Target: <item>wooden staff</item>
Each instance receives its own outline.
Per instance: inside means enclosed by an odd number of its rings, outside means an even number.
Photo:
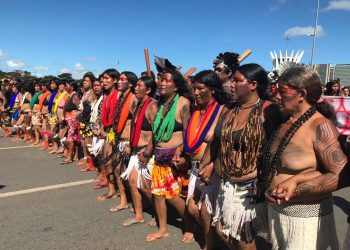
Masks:
[[[192,68],[190,68],[183,76],[185,79],[191,75],[196,71],[196,68],[194,67]]]
[[[150,63],[149,60],[149,53],[147,48],[144,49],[144,50],[146,65],[147,69],[147,73],[148,77],[152,78],[151,77]]]
[[[249,56],[252,52],[250,49],[248,49],[244,51],[238,59],[238,63],[241,63],[245,58]]]

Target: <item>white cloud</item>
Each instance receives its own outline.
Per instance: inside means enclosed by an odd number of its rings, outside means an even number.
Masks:
[[[59,74],[66,73],[70,73],[74,79],[78,79],[82,77],[85,72],[87,71],[85,67],[80,63],[76,63],[71,69],[66,67],[62,68],[59,72]]]
[[[323,11],[340,10],[350,10],[350,1],[348,0],[334,0],[329,2],[327,7],[321,10],[323,10]]]
[[[270,11],[274,11],[280,8],[280,6],[286,3],[288,1],[286,0],[278,0],[273,4],[275,5],[272,5],[269,9]]]
[[[60,74],[65,73],[71,73],[71,71],[67,68],[62,68],[59,72]]]
[[[25,64],[23,61],[19,60],[9,60],[6,62],[9,67],[14,68],[19,68],[24,66]]]
[[[314,27],[310,26],[302,27],[297,26],[289,29],[284,33],[284,37],[288,37],[303,36],[311,36],[313,33],[314,35]],[[323,36],[325,33],[323,27],[320,25],[318,25],[316,29],[316,35],[319,36]]]
[[[38,71],[48,71],[49,69],[49,67],[45,66],[35,66],[34,69]]]
[[[2,60],[2,59],[5,55],[5,54],[0,48],[0,60]]]
[[[90,62],[95,62],[96,60],[96,58],[92,56],[88,56],[84,57],[84,60],[87,62],[92,63]]]
[[[85,67],[79,63],[76,63],[74,66],[73,71],[80,72],[81,72],[85,71]]]

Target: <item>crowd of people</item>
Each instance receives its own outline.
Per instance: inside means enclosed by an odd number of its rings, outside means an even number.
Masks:
[[[22,82],[18,78],[4,81],[0,93],[0,124],[6,137],[14,136],[13,141],[23,141],[62,158],[61,164],[71,164],[75,162],[82,167],[81,172],[92,171],[98,172],[95,189],[107,188],[106,193],[97,197],[98,202],[119,197],[117,206],[110,208],[111,213],[129,208],[128,192],[130,192],[134,215],[121,223],[126,227],[144,223],[143,206],[146,200],[154,209],[155,218],[147,224],[158,228],[152,233],[144,236],[147,242],[169,237],[167,211],[176,211],[183,220],[183,235],[181,242],[185,244],[193,242],[195,232],[201,230],[206,239],[202,249],[211,249],[221,241],[231,249],[256,249],[256,237],[258,233],[267,233],[273,249],[339,249],[334,220],[332,192],[349,185],[348,159],[345,151],[338,139],[337,123],[333,108],[322,99],[323,90],[320,78],[313,70],[301,65],[292,65],[279,74],[277,81],[271,82],[264,68],[254,63],[240,65],[238,53],[225,52],[218,55],[214,61],[212,70],[203,70],[192,76],[184,75],[166,59],[156,57],[157,75],[150,71],[143,72],[140,77],[129,71],[120,72],[115,69],[108,69],[96,78],[92,73],[86,73],[80,86],[75,82],[57,78],[50,81]],[[328,84],[324,94],[331,95],[340,95],[340,82],[334,81]],[[15,132],[10,131],[6,123],[8,116]],[[342,95],[347,96],[350,88],[342,88]],[[174,206],[175,210],[168,209],[168,205]]]

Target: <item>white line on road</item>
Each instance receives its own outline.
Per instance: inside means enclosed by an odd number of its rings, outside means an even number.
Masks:
[[[49,190],[62,188],[75,186],[82,185],[86,184],[91,183],[95,180],[94,179],[90,179],[88,180],[80,181],[54,185],[42,187],[35,188],[22,190],[18,191],[4,193],[0,194],[0,198],[8,197],[13,196],[24,194],[32,193],[37,192]]]
[[[38,147],[36,146],[18,146],[16,147],[6,147],[0,148],[0,150],[15,149],[21,148],[25,148]]]

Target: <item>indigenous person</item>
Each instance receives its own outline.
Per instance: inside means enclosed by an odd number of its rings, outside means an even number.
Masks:
[[[159,221],[159,230],[146,236],[146,241],[153,241],[159,239],[164,238],[169,236],[167,224],[167,213],[166,200],[173,205],[185,221],[185,232],[188,229],[188,217],[184,215],[186,211],[185,202],[180,195],[186,178],[188,167],[184,158],[176,159],[173,163],[173,158],[177,149],[182,148],[183,138],[190,116],[190,101],[183,96],[189,94],[185,82],[181,73],[174,69],[169,69],[165,68],[162,77],[159,87],[161,98],[160,107],[155,120],[153,128],[154,152],[154,165],[152,173],[152,180],[151,189],[154,200],[156,213]],[[193,234],[189,232],[184,233],[182,241],[187,242],[193,239]]]
[[[189,212],[203,228],[205,233],[205,245],[202,249],[212,249],[213,229],[211,226],[212,216],[215,211],[215,203],[218,190],[219,178],[215,172],[210,179],[210,185],[205,185],[200,179],[198,175],[198,168],[204,154],[205,150],[210,144],[207,144],[211,141],[214,134],[214,130],[224,105],[230,101],[230,96],[224,92],[221,81],[214,71],[210,70],[205,70],[194,76],[192,81],[193,93],[195,98],[196,104],[195,110],[191,117],[184,139],[184,151],[191,156],[191,163],[192,167],[188,190],[187,203]]]
[[[102,77],[103,87],[106,95],[103,101],[102,106],[102,110],[101,115],[102,125],[98,134],[100,138],[105,140],[103,147],[102,156],[100,162],[101,171],[104,176],[104,181],[100,184],[97,185],[93,188],[98,189],[108,186],[109,189],[107,193],[103,195],[98,197],[98,200],[103,200],[117,197],[116,193],[115,180],[112,176],[111,178],[109,171],[107,177],[107,170],[113,167],[114,159],[116,152],[116,148],[112,148],[112,142],[114,141],[115,137],[113,129],[113,119],[115,110],[115,106],[117,102],[119,96],[119,92],[116,88],[117,81],[119,80],[120,74],[117,70],[113,69],[108,69],[102,73]]]
[[[41,83],[37,81],[34,85],[34,88],[35,92],[30,103],[31,112],[30,112],[32,128],[34,131],[34,137],[32,137],[32,142],[31,140],[33,146],[39,145],[40,141],[40,135],[42,122],[42,118],[40,113],[39,102],[39,97],[40,97],[42,93],[41,88]]]
[[[128,179],[134,208],[135,216],[126,220],[123,224],[123,226],[128,226],[144,222],[144,218],[142,208],[142,199],[140,191],[147,197],[149,201],[152,201],[151,186],[151,176],[153,164],[153,160],[151,157],[153,152],[152,139],[152,128],[158,108],[157,103],[151,98],[154,96],[156,89],[156,82],[151,78],[145,76],[138,79],[135,89],[135,96],[137,100],[137,104],[135,112],[133,114],[131,125],[131,130],[130,145],[132,152],[127,170],[120,176],[124,179]]]
[[[82,85],[83,93],[81,100],[80,99],[79,109],[81,113],[79,117],[80,127],[80,132],[82,139],[81,141],[83,149],[83,153],[84,157],[82,161],[79,162],[75,165],[79,166],[89,165],[88,159],[87,138],[92,135],[92,131],[88,128],[88,124],[90,119],[91,111],[91,103],[95,100],[95,96],[93,91],[92,89],[92,85],[95,80],[95,76],[91,73],[89,72],[85,74],[84,73]]]
[[[344,154],[338,141],[338,132],[334,125],[335,119],[335,114],[327,103],[318,100],[321,96],[321,83],[318,74],[302,66],[294,66],[286,70],[278,79],[278,91],[277,98],[283,112],[291,116],[271,138],[264,152],[261,174],[259,178],[260,187],[262,191],[266,190],[265,194],[269,202],[268,211],[271,241],[274,249],[339,249],[334,219],[332,192],[349,182],[339,177],[347,162],[347,158]]]
[[[41,150],[42,149],[46,149],[49,147],[48,142],[48,136],[47,132],[48,126],[49,106],[49,102],[51,94],[51,91],[49,90],[50,82],[46,81],[43,81],[41,86],[42,92],[39,98],[39,105],[40,113],[42,117],[42,121],[41,132],[42,136],[44,139]]]
[[[326,89],[324,93],[325,96],[340,96],[340,84],[338,80],[333,80],[329,82],[326,85]]]
[[[67,124],[67,135],[66,144],[67,152],[66,159],[60,163],[63,164],[68,164],[73,162],[73,155],[76,151],[77,144],[79,141],[78,123],[76,118],[79,113],[78,109],[79,103],[79,98],[76,92],[77,90],[77,82],[70,82],[72,83],[67,82],[65,89],[68,95],[67,102],[64,109],[64,118]]]
[[[91,104],[91,113],[88,125],[86,127],[90,134],[86,137],[86,141],[87,145],[92,145],[91,147],[93,147],[93,136],[94,134],[94,144],[96,144],[98,139],[96,135],[101,126],[101,119],[102,105],[104,97],[103,90],[102,82],[99,82],[101,81],[95,79],[93,83],[93,88],[92,88],[95,98]],[[88,153],[88,165],[83,169],[79,171],[83,172],[92,171],[96,169],[95,166],[95,162],[97,162],[97,158],[96,157],[100,154],[100,150],[97,151],[96,146],[94,151],[92,148],[93,152]]]
[[[44,145],[43,149],[53,150],[53,147],[49,147],[49,139],[52,138],[55,132],[56,125],[57,121],[57,117],[52,113],[58,91],[58,85],[57,80],[54,79],[49,82],[50,84],[49,86],[51,94],[48,97],[48,110],[45,121],[46,125],[46,131],[47,132],[43,131]],[[57,148],[57,147],[58,146],[54,147]]]
[[[225,107],[221,113],[221,117],[216,126],[213,139],[210,146],[210,153],[206,153],[204,159],[200,164],[199,174],[203,183],[208,183],[212,174],[213,166],[210,162],[214,162],[215,170],[221,179],[216,204],[216,209],[213,221],[217,233],[228,246],[233,249],[255,249],[255,237],[257,232],[263,225],[262,219],[266,213],[265,203],[256,204],[254,194],[256,190],[258,157],[262,153],[262,149],[268,136],[280,123],[278,108],[269,102],[264,100],[268,80],[266,71],[259,64],[246,64],[239,67],[235,73],[231,85],[231,94],[237,103],[230,109]],[[275,117],[268,117],[271,112]]]
[[[16,138],[12,139],[14,141],[20,140],[21,138],[21,131],[16,124],[19,118],[20,112],[20,103],[23,95],[20,90],[21,90],[21,86],[20,86],[19,82],[15,81],[13,81],[11,85],[12,94],[9,105],[9,111],[11,115],[11,123],[14,127],[16,132]]]
[[[5,121],[5,117],[6,113],[5,113],[7,106],[7,99],[5,93],[4,95],[5,87],[2,86],[4,85],[1,85],[0,96],[0,128],[2,128],[5,132],[5,137],[9,137],[11,135],[11,131],[7,128],[4,122]]]
[[[233,76],[239,65],[238,62],[238,56],[240,56],[236,53],[226,52],[224,53],[220,53],[213,62],[214,68],[214,70],[220,79],[223,85],[224,90],[230,95],[231,95],[231,84]]]
[[[30,104],[32,97],[32,83],[28,82],[24,82],[21,89],[22,96],[20,104],[19,113],[19,118],[16,124],[17,127],[24,135],[23,141],[27,141],[31,138],[28,130],[31,129],[30,126],[30,119],[29,115],[30,111]]]
[[[65,88],[65,81],[62,80],[58,78],[53,80],[52,79],[51,84],[52,94],[49,101],[49,134],[52,138],[52,142],[53,144],[50,150],[49,154],[51,154],[58,153],[59,147],[59,134],[60,124],[63,120],[63,116],[64,98],[65,93],[66,95]]]
[[[131,154],[130,141],[130,134],[132,115],[135,111],[137,100],[132,92],[136,84],[137,80],[137,75],[129,71],[125,71],[121,73],[121,74],[119,79],[117,83],[117,89],[120,94],[119,98],[115,106],[113,121],[113,129],[115,137],[114,146],[117,147],[116,154],[116,159],[115,164],[112,169],[113,173],[110,173],[111,169],[109,169],[110,179],[116,178],[116,182],[120,193],[120,204],[110,209],[111,212],[114,212],[128,208],[125,185],[122,180],[120,176],[126,169],[128,165],[129,159]]]
[[[58,92],[56,96],[55,103],[53,107],[53,116],[58,118],[57,119],[58,133],[57,138],[55,135],[54,138],[54,144],[58,144],[59,148],[56,152],[55,150],[48,152],[51,154],[56,153],[60,154],[63,153],[64,155],[64,150],[63,141],[65,141],[66,137],[65,137],[67,130],[67,123],[64,119],[64,112],[68,99],[68,94],[66,90],[65,91],[66,85],[66,81],[61,79],[57,79],[58,87]],[[65,157],[63,154],[62,156],[58,156],[61,157]]]

